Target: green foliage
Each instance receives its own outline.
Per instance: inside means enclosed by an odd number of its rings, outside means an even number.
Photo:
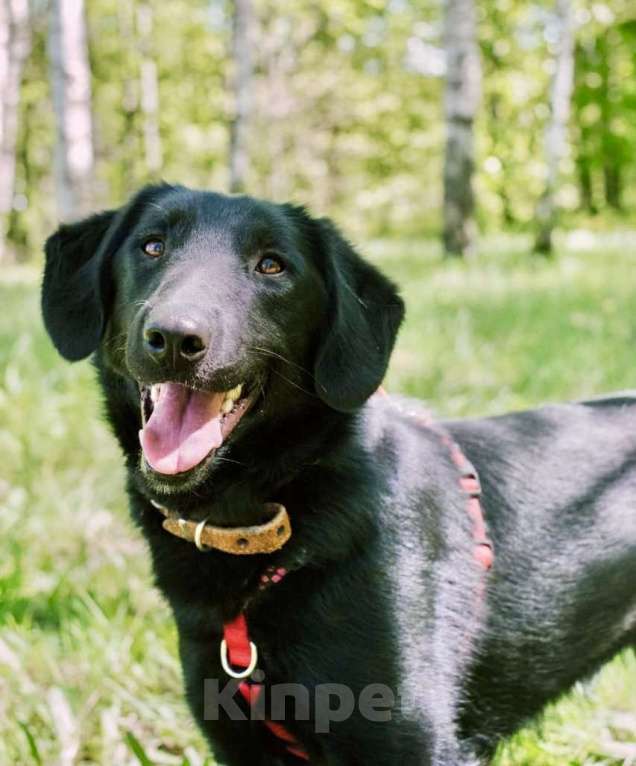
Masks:
[[[90,364],[67,365],[56,356],[40,325],[37,272],[15,267],[0,274],[0,516],[0,764],[58,763],[60,751],[75,752],[77,763],[131,766],[146,763],[198,766],[213,765],[183,703],[175,632],[168,609],[151,585],[147,549],[127,518],[120,459],[114,441],[99,418],[100,404]],[[636,331],[636,284],[624,275],[633,273],[634,239],[620,236],[595,238],[579,233],[558,244],[561,257],[550,263],[528,259],[525,239],[489,239],[473,262],[440,266],[437,246],[420,240],[369,243],[370,256],[403,286],[409,314],[388,377],[387,388],[423,397],[442,417],[476,415],[535,405],[544,401],[585,397],[632,385]],[[523,731],[501,750],[497,766],[619,764],[636,737],[636,658],[629,651],[547,713],[540,726]]]
[[[636,105],[636,18],[611,25],[589,29],[580,37],[577,49],[576,84],[573,101],[575,113],[575,132],[578,149],[576,159],[582,204],[593,214],[606,204],[619,210],[625,205],[626,185],[625,171],[636,152],[636,133],[633,129],[633,111]],[[621,55],[621,51],[630,51],[632,55]]]
[[[543,155],[544,130],[549,111],[547,99],[556,41],[551,33],[552,2],[520,3],[512,0],[483,4],[480,31],[484,73],[484,90],[481,128],[478,132],[482,172],[478,176],[481,223],[487,227],[494,213],[498,224],[524,226],[532,221],[537,200],[543,188],[545,169]],[[570,224],[581,209],[594,214],[612,207],[620,208],[615,199],[622,198],[625,208],[633,210],[635,200],[629,186],[634,180],[636,148],[634,84],[636,80],[636,65],[633,8],[621,0],[610,3],[596,3],[590,10],[585,3],[575,3],[577,49],[570,135],[571,151],[562,164],[564,180],[558,199]],[[620,190],[613,196],[595,188],[603,184],[603,175],[615,178]]]
[[[366,236],[398,231],[401,236],[436,232],[439,227],[443,146],[441,4],[435,0],[337,0],[329,3],[312,0],[255,0],[253,109],[250,136],[251,169],[247,185],[251,192],[280,200],[293,199],[347,223],[349,231]],[[140,79],[140,41],[136,12],[142,1],[153,10],[153,29],[148,52],[158,66],[163,165],[160,174],[166,180],[222,190],[227,187],[228,126],[234,112],[228,86],[233,68],[229,56],[231,0],[87,0],[97,163],[95,193],[101,207],[120,203],[132,190],[153,177],[144,161]],[[543,143],[554,42],[550,37],[553,3],[548,1],[499,0],[478,5],[484,77],[483,105],[477,127],[477,193],[479,221],[483,229],[530,227],[544,178]],[[576,89],[571,124],[572,154],[564,161],[560,201],[572,225],[581,210],[613,225],[622,220],[606,211],[616,207],[622,216],[634,216],[636,169],[636,40],[634,8],[627,0],[578,5]],[[54,227],[53,132],[46,54],[46,15],[41,2],[35,2],[34,52],[27,66],[20,122],[17,204],[9,235],[27,259],[40,249],[45,233]]]

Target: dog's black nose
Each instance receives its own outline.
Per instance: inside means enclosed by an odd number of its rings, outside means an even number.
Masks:
[[[190,316],[174,316],[160,321],[151,319],[147,324],[143,334],[145,351],[152,358],[158,362],[172,363],[175,367],[200,360],[205,354],[210,342],[210,333],[202,321]]]

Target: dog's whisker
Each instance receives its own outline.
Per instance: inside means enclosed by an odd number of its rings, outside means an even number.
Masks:
[[[249,348],[260,353],[273,357],[279,360],[284,362],[289,365],[295,367],[313,378],[313,373],[308,370],[304,367],[280,354],[269,349],[264,348],[257,346],[250,346]]]
[[[224,457],[216,456],[215,459],[220,462],[232,463],[237,465],[244,466],[247,464],[242,461],[240,461],[233,459]]]
[[[272,372],[282,379],[290,385],[304,393],[309,396],[316,398],[318,396],[313,392],[309,391],[300,385],[293,381],[288,378],[279,371],[272,368]]]

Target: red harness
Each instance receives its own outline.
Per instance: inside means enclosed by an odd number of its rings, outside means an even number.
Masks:
[[[246,619],[244,613],[240,613],[233,621],[224,624],[223,630],[227,656],[232,667],[244,671],[253,664],[255,653],[254,645],[250,641]],[[283,743],[287,751],[298,758],[306,761],[310,759],[306,752],[283,724],[264,718],[263,723],[269,731]],[[263,684],[254,682],[251,678],[247,677],[239,683],[239,692],[251,707],[256,705],[263,691]],[[278,578],[275,582],[279,582],[284,575],[276,574]]]
[[[451,458],[458,470],[460,487],[467,496],[466,510],[473,523],[474,558],[486,573],[492,567],[494,559],[493,546],[488,536],[480,499],[481,489],[477,472],[457,444],[447,432],[434,422],[418,415],[417,421],[437,435],[441,442],[448,450]],[[228,674],[236,678],[242,678],[238,688],[241,694],[251,707],[256,704],[263,690],[263,685],[255,682],[249,678],[257,660],[256,648],[250,640],[247,622],[243,611],[233,621],[223,624],[224,639],[221,645],[222,664]],[[272,734],[279,739],[289,753],[305,761],[310,761],[307,753],[285,726],[279,723],[266,719],[262,722]],[[273,584],[280,582],[288,572],[283,568],[268,567],[261,579],[258,590],[263,590]],[[478,595],[481,604],[484,596],[485,582],[483,582]]]

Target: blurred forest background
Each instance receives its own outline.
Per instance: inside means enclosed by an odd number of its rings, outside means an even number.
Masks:
[[[1,0],[0,9],[0,260],[30,260],[58,220],[74,218],[93,208],[119,204],[143,182],[159,179],[301,202],[317,212],[335,216],[355,236],[443,234],[447,253],[462,254],[474,248],[477,230],[531,230],[536,250],[549,251],[553,225],[599,227],[624,225],[636,208],[636,11],[633,1],[582,2],[578,0],[447,0],[234,0]]]

